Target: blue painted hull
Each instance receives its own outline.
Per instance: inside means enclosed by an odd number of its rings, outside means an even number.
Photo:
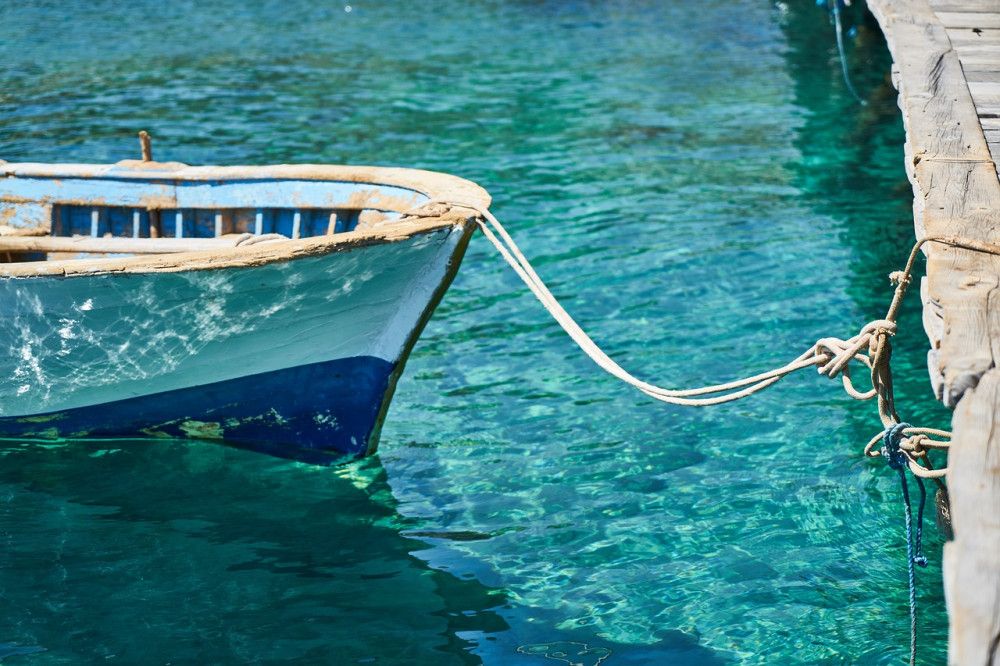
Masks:
[[[395,364],[375,357],[364,356],[310,364],[212,383],[45,414],[0,419],[0,437],[23,438],[100,438],[189,437],[218,440],[278,456],[312,462],[325,462],[341,456],[363,456],[370,450],[384,405],[390,398]]]

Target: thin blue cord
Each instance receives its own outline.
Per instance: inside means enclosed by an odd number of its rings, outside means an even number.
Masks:
[[[915,565],[925,567],[928,563],[922,552],[922,526],[926,495],[926,489],[922,479],[916,476],[920,492],[920,499],[915,536],[913,530],[911,505],[906,472],[908,465],[907,458],[900,448],[900,444],[904,429],[911,426],[906,423],[898,423],[884,430],[882,453],[891,469],[896,471],[900,479],[903,497],[906,539],[910,624],[910,665],[914,666],[916,658],[916,588]]]

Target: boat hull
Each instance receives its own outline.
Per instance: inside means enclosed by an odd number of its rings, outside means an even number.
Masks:
[[[0,371],[10,378],[0,393],[0,437],[34,438],[137,437],[188,437],[219,440],[297,459],[320,461],[343,455],[358,456],[374,452],[383,418],[409,351],[457,269],[473,227],[466,221],[388,242],[263,263],[202,270],[11,278],[0,281],[0,307],[13,315],[0,320],[0,338],[14,343],[0,363]]]

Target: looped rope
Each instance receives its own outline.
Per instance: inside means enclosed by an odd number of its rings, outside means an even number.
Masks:
[[[908,424],[897,424],[893,427],[903,426],[899,431],[899,439],[898,452],[899,458],[906,467],[915,477],[919,478],[939,480],[946,476],[947,468],[936,469],[930,466],[929,450],[947,450],[950,446],[950,433],[940,429],[912,427]],[[879,457],[884,455],[885,445],[885,431],[873,437],[864,448],[864,454],[869,457]],[[881,449],[875,447],[881,442],[884,444]]]
[[[862,400],[877,398],[878,413],[884,428],[864,449],[867,456],[884,456],[901,481],[906,529],[911,632],[910,665],[915,665],[916,645],[916,621],[915,566],[926,566],[927,561],[922,552],[922,528],[926,491],[923,478],[931,478],[946,493],[943,481],[948,469],[934,469],[928,451],[950,446],[951,433],[942,430],[913,427],[901,421],[895,409],[891,367],[891,338],[896,332],[896,318],[907,289],[920,248],[927,243],[938,243],[949,247],[1000,255],[1000,246],[953,237],[926,237],[914,243],[903,270],[890,273],[890,281],[896,285],[892,300],[884,318],[870,322],[850,339],[823,338],[794,360],[776,369],[727,383],[686,390],[665,389],[634,377],[606,354],[569,315],[541,279],[503,226],[488,209],[474,204],[441,200],[432,200],[404,217],[443,217],[464,209],[476,214],[470,217],[555,320],[588,357],[606,372],[655,399],[677,405],[704,406],[734,401],[762,390],[794,371],[814,366],[826,377],[841,376],[845,391],[852,397]],[[872,389],[859,392],[852,383],[849,366],[853,360],[870,370]],[[913,529],[906,469],[914,474],[921,492],[915,536]],[[874,448],[881,441],[881,449]]]
[[[818,369],[819,373],[831,378],[841,375],[844,389],[850,396],[858,400],[868,400],[878,395],[878,388],[874,381],[871,389],[862,393],[853,386],[850,375],[850,361],[859,361],[871,372],[874,368],[873,360],[877,351],[888,337],[895,334],[896,325],[893,321],[882,319],[870,322],[854,337],[846,341],[835,338],[822,338],[814,346],[818,358],[825,355],[827,359]],[[864,354],[861,349],[867,349]]]
[[[880,453],[887,461],[890,468],[897,471],[903,469],[906,465],[908,461],[901,449],[900,444],[905,429],[911,426],[907,423],[899,423],[891,426],[884,431],[881,436],[883,444]]]
[[[405,213],[407,217],[444,216],[449,206],[468,209],[477,213],[476,222],[483,233],[555,320],[588,357],[606,372],[656,400],[681,406],[707,406],[721,404],[741,399],[765,389],[791,373],[812,366],[817,367],[820,373],[832,379],[840,376],[846,392],[856,399],[867,400],[884,393],[879,384],[882,374],[880,351],[887,343],[888,337],[895,333],[896,325],[892,318],[876,320],[863,327],[859,333],[845,340],[837,338],[823,338],[785,365],[763,373],[724,383],[689,389],[670,389],[647,382],[634,376],[606,354],[566,311],[542,280],[508,232],[492,213],[483,207],[457,202],[431,200],[419,208]],[[852,361],[860,362],[871,373],[873,388],[867,391],[859,391],[852,383],[849,366]]]
[[[725,383],[690,389],[667,389],[639,379],[627,371],[605,353],[566,311],[547,287],[503,225],[487,208],[474,203],[432,198],[416,209],[404,213],[404,217],[446,217],[467,211],[486,237],[555,320],[587,356],[606,372],[655,399],[672,404],[690,406],[708,406],[734,401],[761,391],[792,372],[813,366],[830,379],[840,376],[845,390],[851,397],[862,400],[877,398],[879,416],[885,429],[900,421],[895,408],[890,364],[891,340],[897,329],[896,320],[902,300],[911,281],[914,265],[920,249],[924,244],[932,242],[952,247],[1000,255],[1000,246],[952,237],[924,237],[912,247],[903,270],[893,272],[889,279],[896,285],[892,300],[884,318],[869,322],[854,336],[845,340],[837,338],[823,338],[787,364],[766,372]],[[930,468],[926,448],[945,448],[947,442],[912,437],[909,441],[910,470],[925,478],[941,478],[947,470]],[[858,362],[869,371],[872,388],[861,392],[852,384],[850,362]],[[911,433],[950,438],[950,432],[919,428]],[[868,454],[881,433],[864,449]],[[927,467],[917,464],[918,459],[924,461]]]

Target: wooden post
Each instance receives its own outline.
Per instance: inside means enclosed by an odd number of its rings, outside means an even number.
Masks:
[[[138,133],[140,144],[142,161],[152,161],[153,159],[151,145],[151,136],[144,130]]]
[[[159,210],[151,209],[149,211],[149,238],[159,238],[161,235],[161,214]]]
[[[923,290],[924,323],[932,348],[927,361],[936,396],[955,410],[948,482],[954,539],[945,546],[944,577],[949,619],[949,665],[1000,666],[1000,368],[1000,257],[927,244],[927,280]],[[991,242],[1000,241],[1000,182],[958,54],[952,47],[948,32],[927,0],[867,0],[885,35],[895,63],[894,76],[906,130],[906,167],[914,192],[914,216],[917,236],[945,236]],[[1000,3],[995,0],[948,0],[941,11],[957,12],[972,4],[985,19],[1000,24]]]

